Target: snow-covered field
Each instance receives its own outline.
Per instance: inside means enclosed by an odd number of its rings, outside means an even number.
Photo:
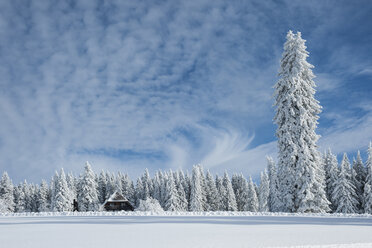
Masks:
[[[58,215],[36,214],[18,214],[0,216],[0,247],[9,248],[18,247],[36,248],[49,247],[77,247],[81,248],[90,247],[107,247],[111,245],[126,247],[219,247],[227,248],[237,247],[372,247],[372,216],[349,216],[268,214],[264,215],[246,213],[240,214],[215,214],[181,213],[160,215],[156,214],[132,213],[119,213],[111,214],[93,213],[81,214],[63,213]]]

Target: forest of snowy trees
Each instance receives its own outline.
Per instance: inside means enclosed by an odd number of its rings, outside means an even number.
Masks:
[[[372,213],[372,144],[369,144],[367,161],[363,162],[359,152],[356,158],[351,162],[345,153],[340,164],[330,149],[323,155],[318,151],[317,142],[319,138],[315,131],[321,110],[321,106],[315,98],[315,84],[313,80],[312,65],[307,62],[308,53],[300,32],[296,34],[288,31],[279,72],[279,79],[275,86],[275,98],[276,114],[273,120],[277,126],[276,135],[278,139],[278,160],[277,165],[272,158],[268,157],[267,169],[262,172],[259,184],[254,183],[251,177],[247,179],[241,174],[235,174],[230,177],[226,172],[222,177],[203,170],[202,166],[195,164],[191,174],[181,171],[157,171],[152,178],[146,168],[142,176],[132,181],[127,174],[104,172],[95,175],[90,165],[86,164],[84,173],[78,177],[70,173],[66,175],[63,169],[55,174],[49,182],[43,181],[40,185],[30,184],[26,181],[15,186],[5,171],[0,182],[0,212],[39,212],[52,211],[57,212],[73,210],[73,202],[77,202],[78,211],[98,211],[103,202],[115,191],[122,193],[134,206],[138,207],[143,199],[158,203],[166,211],[242,211],[259,212],[342,213]]]
[[[157,171],[152,178],[147,169],[140,177],[133,181],[127,174],[106,172],[94,173],[89,163],[85,164],[85,171],[78,177],[70,173],[66,175],[63,169],[56,173],[49,182],[43,181],[37,185],[25,181],[15,186],[5,171],[0,181],[0,212],[41,212],[50,211],[57,212],[73,210],[73,199],[78,202],[79,211],[99,211],[102,204],[115,190],[121,193],[134,205],[138,207],[140,200],[151,199],[156,199],[165,211],[240,211],[263,212],[289,212],[281,203],[282,197],[279,190],[278,178],[282,177],[272,158],[268,157],[267,169],[262,172],[259,184],[254,183],[251,177],[247,179],[241,174],[235,174],[230,177],[226,172],[223,176],[213,175],[208,171],[204,171],[201,165],[195,165],[190,174],[181,170],[177,171]],[[325,174],[325,186],[327,199],[330,203],[328,212],[343,213],[372,213],[372,144],[369,145],[367,161],[363,162],[359,152],[356,158],[350,163],[346,153],[339,165],[335,156],[329,149],[321,159]]]

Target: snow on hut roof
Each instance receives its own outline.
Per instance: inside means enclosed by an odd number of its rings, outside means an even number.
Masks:
[[[105,201],[107,202],[124,202],[128,201],[122,194],[116,191],[110,196],[110,198]]]
[[[129,202],[122,194],[116,191],[101,205],[100,209],[102,209],[100,210],[104,209],[104,205],[105,206],[107,202]]]

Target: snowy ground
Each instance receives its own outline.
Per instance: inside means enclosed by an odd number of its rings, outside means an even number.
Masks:
[[[298,215],[258,215],[244,214],[240,216],[233,214],[222,215],[174,214],[167,216],[151,215],[119,213],[114,215],[97,213],[89,214],[80,215],[60,214],[56,216],[30,215],[8,215],[0,216],[0,247],[8,248],[59,247],[106,247],[113,245],[136,247],[221,247],[225,248],[236,247],[354,247],[372,247],[372,216],[348,216],[344,217],[325,215],[302,216]]]

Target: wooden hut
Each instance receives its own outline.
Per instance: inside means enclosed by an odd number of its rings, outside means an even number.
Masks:
[[[102,210],[111,211],[123,211],[121,210],[128,211],[132,211],[135,209],[134,208],[130,202],[121,194],[119,192],[115,191],[110,197],[110,198],[105,201],[102,206]]]

